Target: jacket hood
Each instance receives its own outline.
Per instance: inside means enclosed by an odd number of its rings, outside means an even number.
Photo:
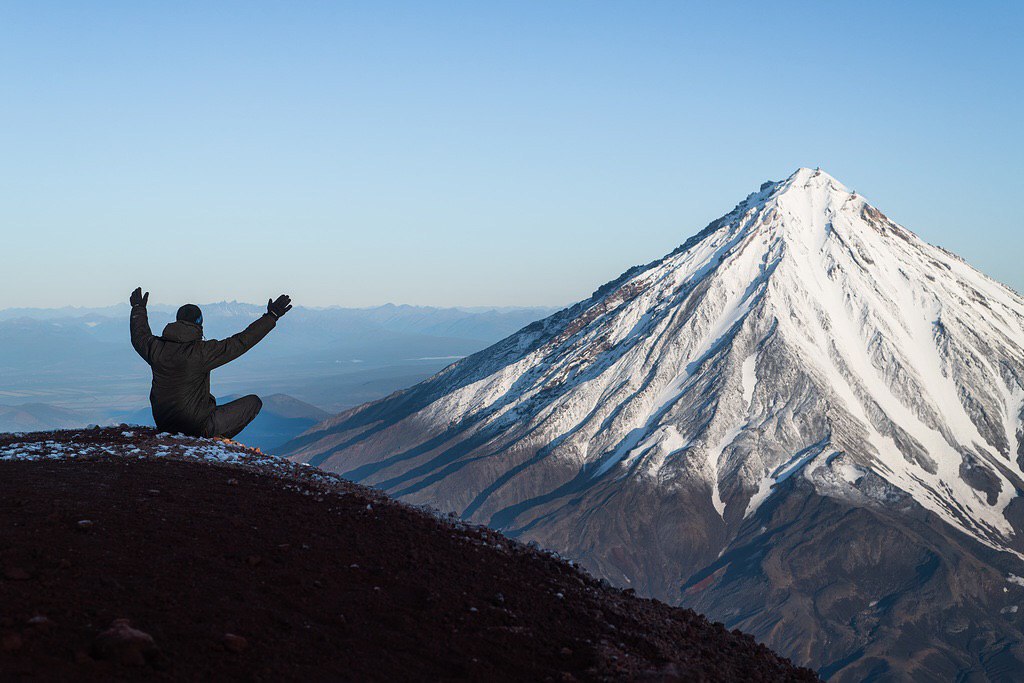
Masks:
[[[169,324],[165,327],[162,334],[162,338],[168,341],[184,343],[202,340],[202,327],[196,324],[182,321],[177,321]]]

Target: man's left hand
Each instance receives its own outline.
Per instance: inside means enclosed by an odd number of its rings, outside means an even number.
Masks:
[[[282,295],[275,300],[268,300],[268,311],[276,320],[292,309],[290,296]]]
[[[131,293],[130,298],[130,303],[133,308],[138,306],[145,307],[148,302],[149,293],[147,291],[144,295],[141,286]]]

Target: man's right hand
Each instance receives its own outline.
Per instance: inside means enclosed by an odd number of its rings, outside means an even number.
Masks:
[[[133,308],[138,306],[145,307],[148,302],[149,293],[147,291],[144,295],[141,286],[132,292],[130,296],[130,303]]]
[[[292,308],[291,304],[291,300],[289,296],[283,294],[275,300],[268,300],[268,313],[272,315],[277,320]]]

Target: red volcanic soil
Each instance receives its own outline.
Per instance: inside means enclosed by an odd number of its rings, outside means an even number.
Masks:
[[[563,560],[480,527],[473,527],[389,500],[379,492],[235,445],[161,435],[137,427],[0,436],[0,680],[488,680],[570,681],[579,680],[817,680],[811,671],[799,669],[739,632],[730,632],[694,613],[606,587]]]

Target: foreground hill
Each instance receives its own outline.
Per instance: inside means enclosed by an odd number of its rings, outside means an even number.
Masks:
[[[711,624],[697,614],[608,588],[564,561],[489,531],[391,501],[379,493],[326,474],[232,444],[157,434],[154,430],[115,428],[0,436],[0,680],[102,680],[136,678],[187,680],[614,680],[815,680],[812,672],[796,669],[748,636]]]
[[[766,183],[673,252],[603,285],[588,299],[554,314],[404,391],[338,415],[284,446],[280,453],[380,488],[410,503],[427,504],[557,550],[609,581],[667,601],[689,606],[758,637],[783,654],[844,682],[891,676],[918,680],[995,679],[1024,671],[1024,615],[1019,614],[1024,560],[1024,298],[887,218],[866,200],[821,170],[800,169],[783,181]]]

